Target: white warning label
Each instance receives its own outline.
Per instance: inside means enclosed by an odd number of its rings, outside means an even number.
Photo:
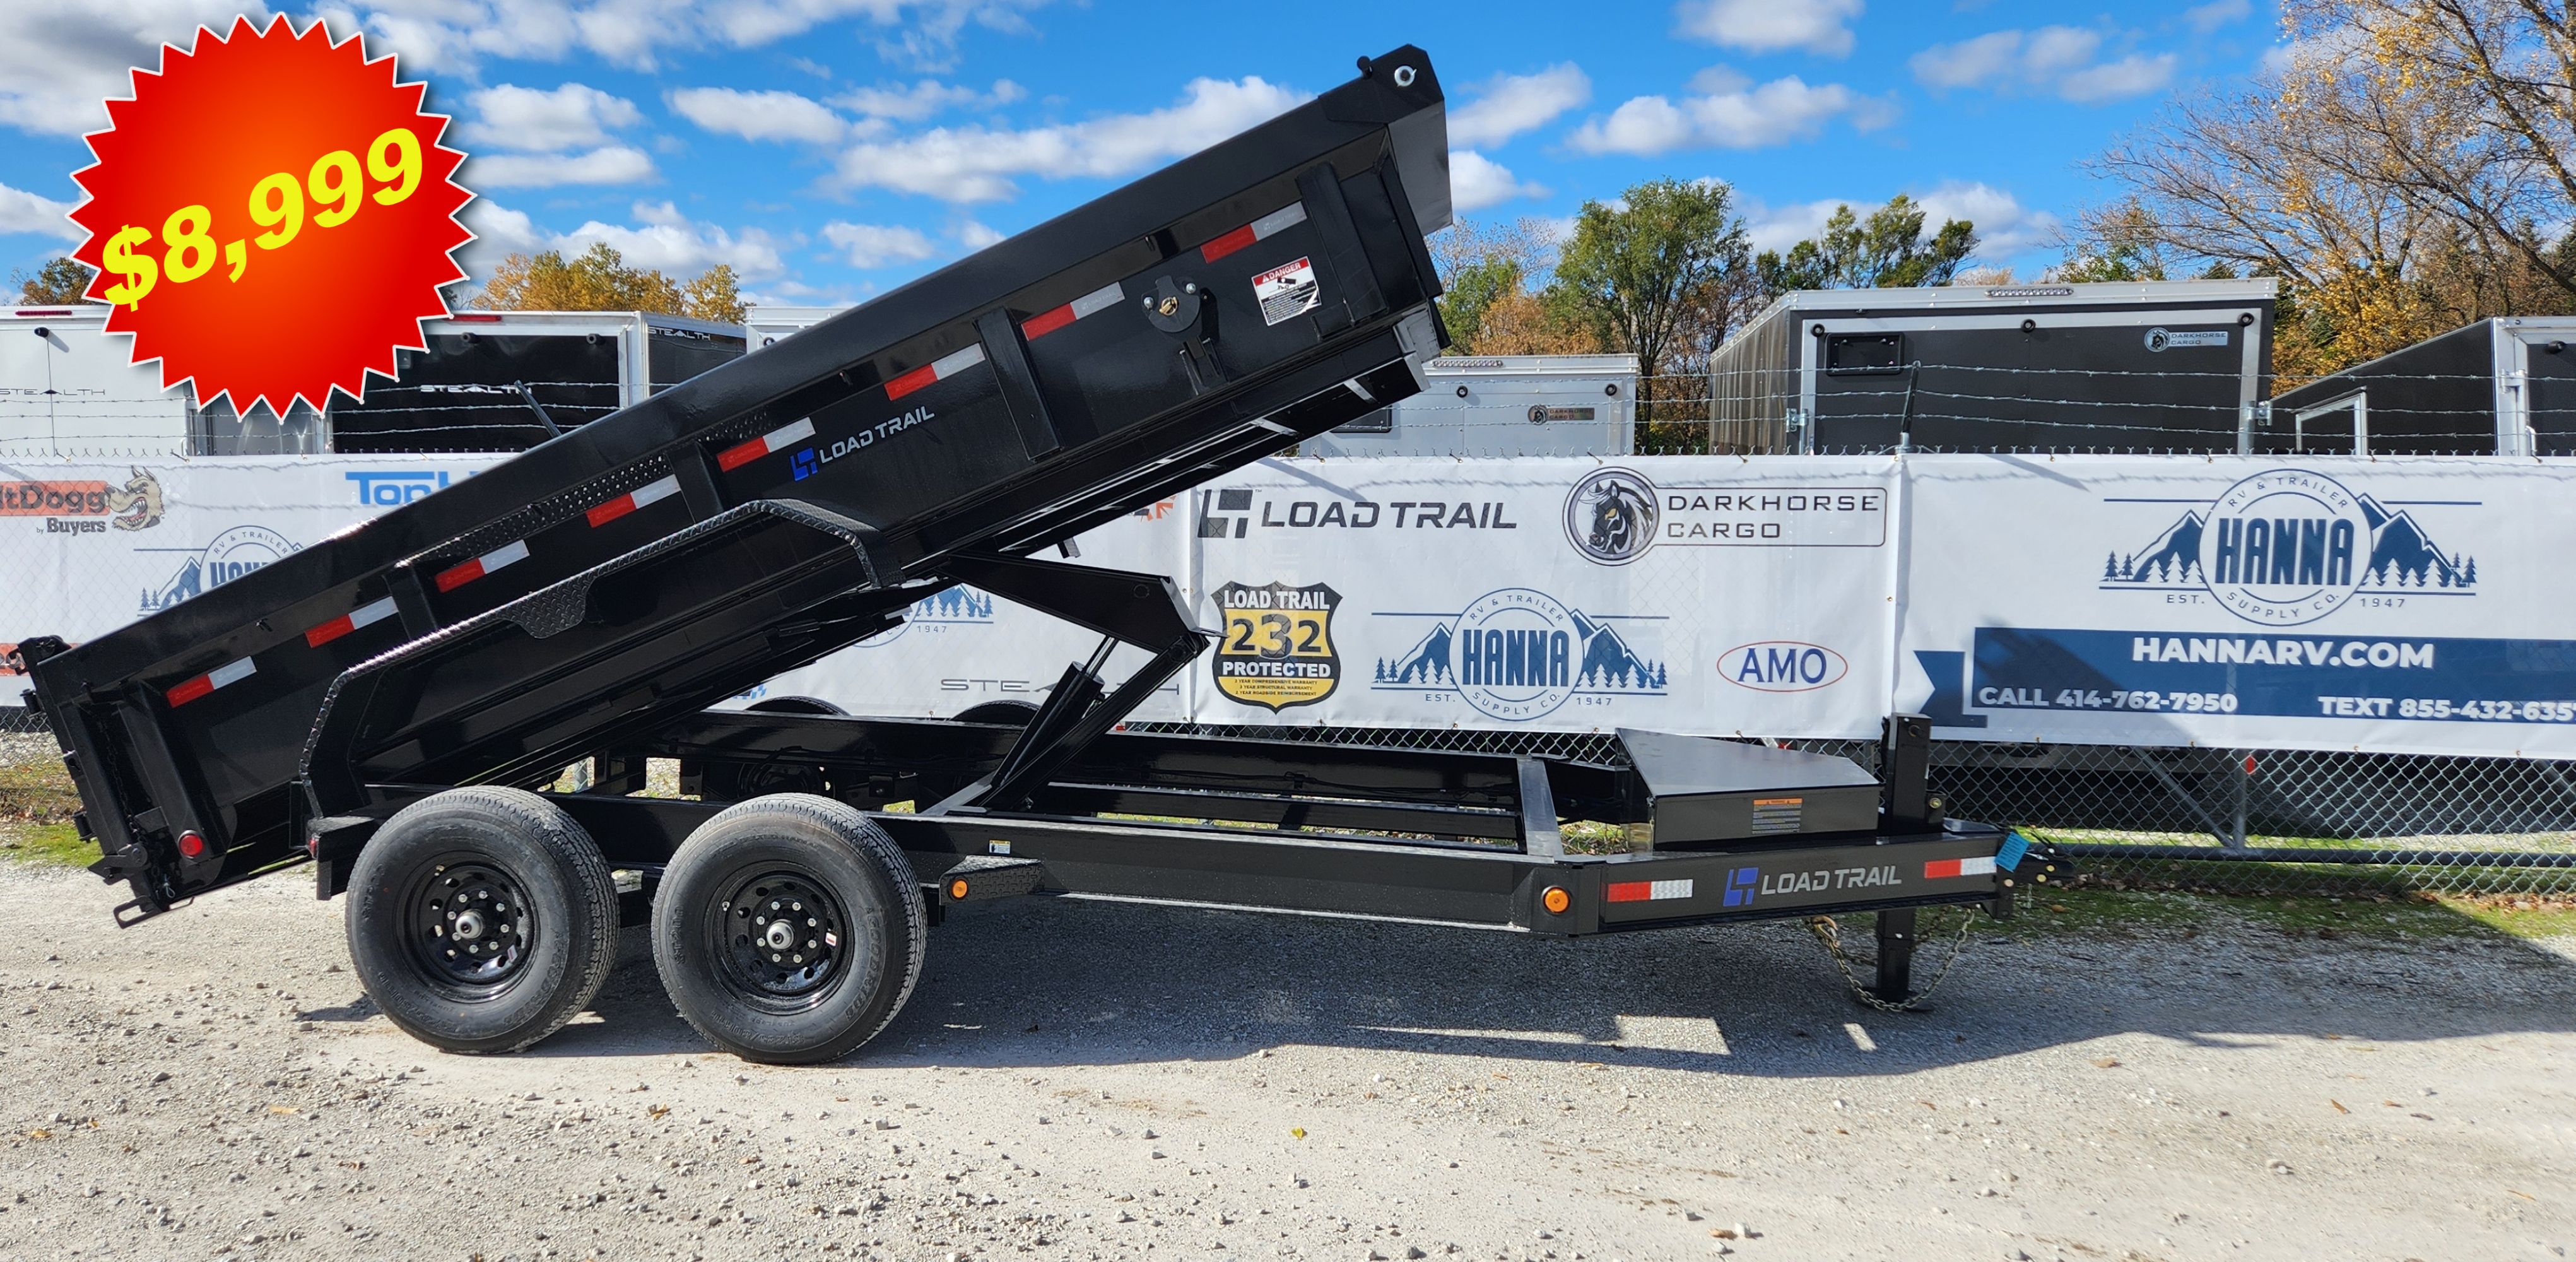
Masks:
[[[1255,295],[1267,325],[1273,325],[1317,307],[1319,299],[1319,289],[1309,257],[1302,257],[1253,277]]]

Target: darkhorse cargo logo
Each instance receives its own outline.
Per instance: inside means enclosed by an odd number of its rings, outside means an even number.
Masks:
[[[2110,552],[2098,586],[2105,591],[2202,592],[2245,621],[2270,626],[2300,625],[2322,619],[2358,596],[2474,596],[2478,579],[2475,559],[2441,550],[2405,503],[2385,504],[2312,470],[2282,469],[2246,477],[2211,501],[2196,503],[2139,552]]]
[[[1659,633],[1663,618],[1590,616],[1534,589],[1514,588],[1487,593],[1456,614],[1384,613],[1377,617],[1431,622],[1401,657],[1377,659],[1372,689],[1454,695],[1486,716],[1519,722],[1545,717],[1579,696],[1602,705],[1619,696],[1661,696],[1666,691],[1666,665],[1630,644],[1631,635]]]
[[[1343,598],[1330,587],[1320,583],[1297,587],[1274,581],[1257,587],[1231,581],[1217,589],[1215,597],[1224,625],[1223,637],[1211,665],[1218,690],[1238,703],[1265,707],[1273,711],[1319,703],[1336,691],[1342,667],[1332,636],[1332,619]]]
[[[1565,527],[1570,542],[1580,552],[1598,563],[1621,566],[1640,557],[1656,539],[1657,510],[1655,487],[1640,474],[1614,467],[1596,470],[1576,483],[1565,506]]]

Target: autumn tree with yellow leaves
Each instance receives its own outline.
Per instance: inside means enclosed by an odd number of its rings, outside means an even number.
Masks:
[[[724,323],[740,323],[746,314],[736,275],[728,264],[717,264],[690,281],[677,282],[656,269],[629,267],[617,249],[598,241],[568,262],[559,251],[510,255],[496,269],[472,307],[489,310],[638,311],[685,316]]]

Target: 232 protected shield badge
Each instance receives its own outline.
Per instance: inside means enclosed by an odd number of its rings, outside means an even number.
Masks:
[[[1336,691],[1341,675],[1341,662],[1332,637],[1332,618],[1343,597],[1323,583],[1294,587],[1276,581],[1258,587],[1230,581],[1214,593],[1225,632],[1211,663],[1218,691],[1236,702],[1281,711],[1289,707],[1317,704]]]

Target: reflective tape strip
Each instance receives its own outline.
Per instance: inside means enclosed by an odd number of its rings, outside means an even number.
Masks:
[[[982,346],[977,344],[953,353],[922,367],[900,375],[886,383],[888,401],[896,400],[985,361],[986,356]]]
[[[1123,288],[1118,282],[1109,285],[1029,320],[1022,327],[1023,337],[1033,340],[1070,324],[1079,319],[1105,309],[1123,300]]]
[[[1212,262],[1306,220],[1307,213],[1301,201],[1255,220],[1251,223],[1215,238],[1202,246],[1203,259]]]
[[[255,674],[255,666],[252,659],[246,657],[210,672],[190,679],[168,690],[165,696],[167,703],[174,708],[205,696],[218,689]]]
[[[726,450],[717,457],[720,470],[730,471],[797,441],[812,437],[815,431],[810,418],[806,418]]]
[[[440,573],[434,581],[441,592],[451,591],[525,558],[530,554],[525,541],[516,541]]]
[[[1938,879],[1980,875],[1991,875],[1998,869],[1994,857],[1968,857],[1957,859],[1926,861],[1923,872],[1927,879]]]
[[[1604,890],[1605,901],[1615,903],[1690,898],[1694,893],[1695,879],[1679,879],[1607,883]]]
[[[317,647],[351,633],[358,629],[393,616],[396,611],[395,602],[389,597],[358,608],[350,613],[311,628],[304,634],[309,647]]]
[[[678,493],[679,485],[675,475],[669,476],[587,510],[586,518],[592,527],[597,528],[641,508]]]

